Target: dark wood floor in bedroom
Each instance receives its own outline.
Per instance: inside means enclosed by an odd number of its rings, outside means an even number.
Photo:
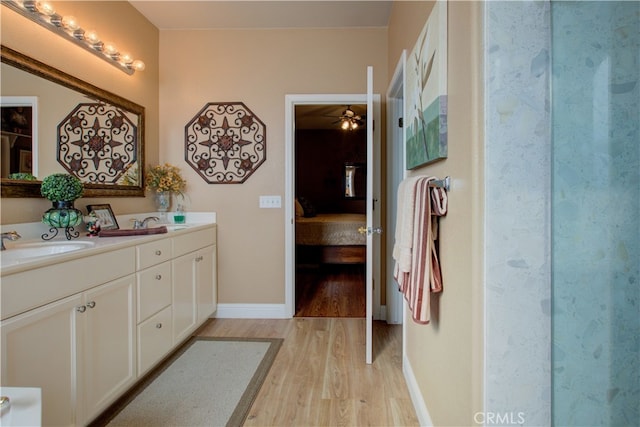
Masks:
[[[296,271],[296,317],[366,317],[365,264],[323,264],[318,266],[299,267]]]

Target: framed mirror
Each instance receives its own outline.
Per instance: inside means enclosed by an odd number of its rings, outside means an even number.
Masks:
[[[37,105],[37,117],[32,126],[34,137],[30,148],[32,159],[37,158],[37,179],[53,173],[67,172],[78,176],[85,185],[84,197],[144,197],[144,140],[145,112],[144,107],[93,85],[4,46],[0,46],[0,59],[2,70],[2,94],[15,97],[31,97]],[[40,181],[10,179],[4,173],[0,179],[2,197],[40,197]],[[28,142],[23,138],[21,151],[29,151]],[[96,143],[97,135],[101,141]]]

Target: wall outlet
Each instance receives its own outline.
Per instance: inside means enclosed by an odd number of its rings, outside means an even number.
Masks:
[[[275,196],[260,196],[259,199],[259,207],[262,208],[281,208],[281,196],[277,195]]]

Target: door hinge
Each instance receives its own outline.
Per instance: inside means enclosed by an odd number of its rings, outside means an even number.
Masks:
[[[399,128],[403,128],[403,119],[401,116],[398,120],[398,126]]]

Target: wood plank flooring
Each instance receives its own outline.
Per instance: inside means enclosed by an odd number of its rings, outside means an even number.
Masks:
[[[295,318],[271,320],[239,319],[213,319],[197,333],[202,336],[284,338],[284,342],[254,403],[244,426],[415,426],[419,425],[402,373],[401,348],[402,328],[398,325],[388,325],[384,322],[374,322],[374,363],[370,365],[365,364],[365,320],[352,318]]]
[[[298,268],[296,272],[296,317],[366,317],[365,264],[325,264],[314,268]]]

